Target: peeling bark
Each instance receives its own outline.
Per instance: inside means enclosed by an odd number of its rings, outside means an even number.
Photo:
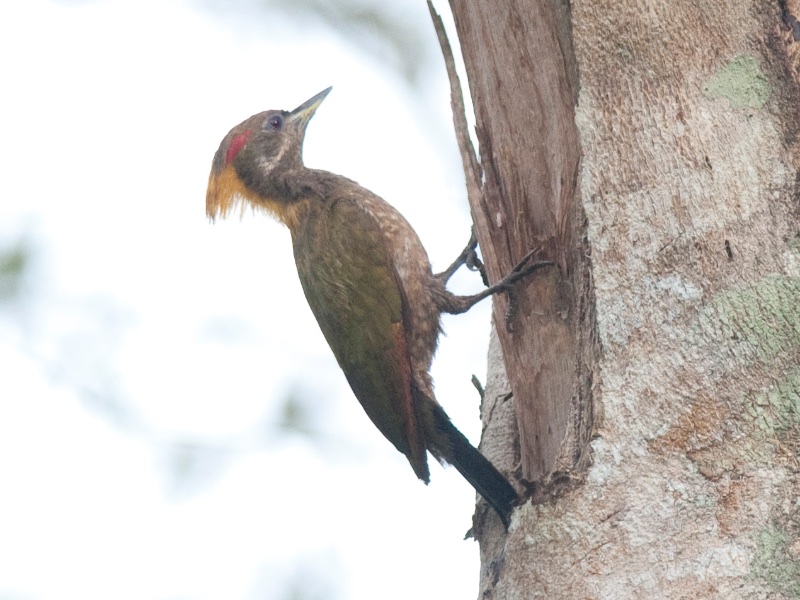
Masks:
[[[508,298],[497,298],[493,313],[513,392],[520,447],[518,478],[524,483],[549,483],[555,476],[569,477],[584,456],[591,425],[590,382],[592,366],[585,363],[595,352],[584,353],[583,344],[591,344],[591,338],[583,339],[582,332],[593,331],[593,323],[582,319],[592,315],[580,313],[579,298],[591,298],[587,253],[584,246],[584,218],[575,196],[579,159],[578,133],[573,114],[578,86],[569,31],[568,7],[565,3],[516,0],[494,3],[471,0],[451,3],[473,96],[483,178],[470,188],[469,200],[490,282],[498,280],[532,249],[540,248],[540,257],[554,261],[560,267],[534,276],[519,285]]]

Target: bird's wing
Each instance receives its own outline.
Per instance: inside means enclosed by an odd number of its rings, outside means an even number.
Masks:
[[[427,482],[429,477],[425,444],[417,419],[411,391],[412,376],[404,323],[406,300],[383,233],[375,219],[354,202],[345,199],[318,206],[293,235],[295,258],[301,283],[308,302],[326,338],[355,395],[374,424],[408,459],[418,477]]]

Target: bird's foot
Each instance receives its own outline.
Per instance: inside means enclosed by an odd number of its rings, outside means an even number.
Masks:
[[[444,271],[434,276],[445,286],[449,280],[461,266],[466,266],[470,270],[479,272],[485,285],[488,286],[488,282],[483,263],[477,253],[477,247],[478,243],[473,227],[471,230],[471,235],[468,243],[454,262]]]
[[[474,295],[466,296],[459,296],[448,293],[448,303],[444,310],[451,314],[459,314],[467,311],[478,302],[492,295],[510,291],[519,280],[540,269],[556,265],[551,261],[531,261],[541,253],[542,247],[537,247],[526,255],[502,280]]]

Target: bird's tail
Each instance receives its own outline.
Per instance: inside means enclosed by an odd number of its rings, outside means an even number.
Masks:
[[[507,530],[510,515],[514,505],[518,499],[517,493],[507,480],[467,439],[452,423],[442,408],[437,404],[434,410],[435,425],[439,433],[445,438],[448,448],[439,447],[431,450],[435,456],[453,465],[499,515]]]

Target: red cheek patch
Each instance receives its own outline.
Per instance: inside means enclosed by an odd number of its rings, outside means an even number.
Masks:
[[[231,142],[227,150],[225,162],[226,166],[230,164],[232,161],[245,145],[251,134],[251,130],[247,130],[235,136]]]

